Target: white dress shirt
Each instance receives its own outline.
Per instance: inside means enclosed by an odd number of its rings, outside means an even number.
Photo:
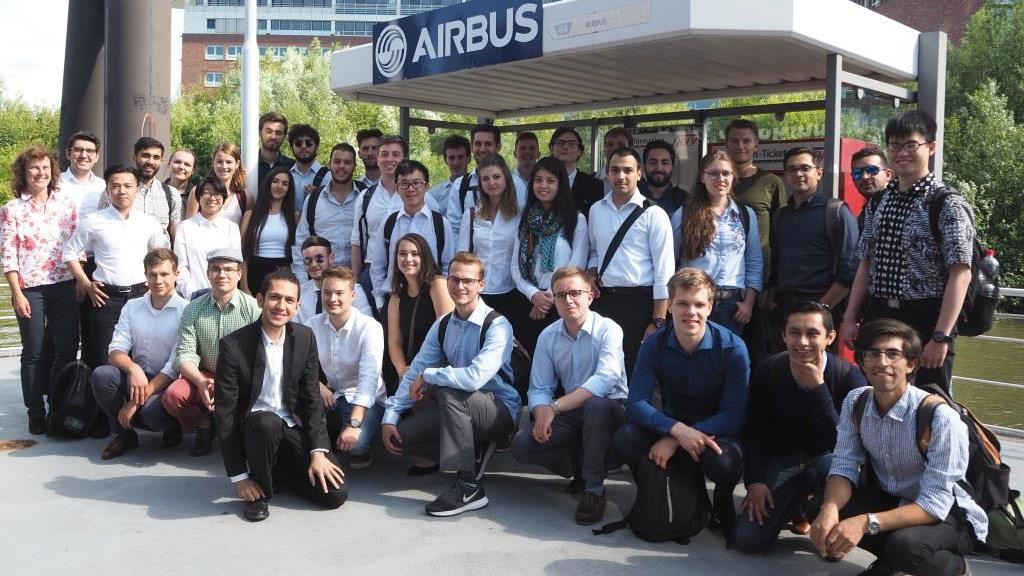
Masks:
[[[457,251],[469,251],[470,234],[469,230],[470,222],[474,221],[473,242],[473,251],[485,264],[485,281],[483,294],[503,294],[514,290],[516,286],[511,275],[511,269],[508,264],[510,260],[516,260],[517,256],[513,251],[516,243],[520,218],[519,212],[509,220],[498,210],[493,223],[478,216],[471,218],[469,212],[476,208],[467,208],[462,220]]]
[[[609,287],[630,287],[653,286],[653,299],[668,299],[667,283],[674,271],[673,242],[671,226],[668,215],[662,210],[648,209],[633,223],[611,260],[601,279],[603,285]],[[599,270],[612,239],[624,221],[629,217],[635,206],[642,206],[645,198],[637,189],[632,196],[621,208],[614,205],[612,192],[590,207],[589,220],[590,254],[588,266]]]
[[[348,319],[341,328],[335,328],[326,312],[316,315],[305,322],[312,330],[316,339],[320,365],[327,379],[327,385],[334,390],[336,399],[343,395],[348,403],[368,408],[375,404],[384,405],[386,394],[381,374],[384,350],[384,335],[381,323],[357,310],[352,310]]]
[[[290,427],[296,427],[296,421],[291,413],[284,408],[283,401],[283,350],[286,331],[282,332],[277,342],[272,341],[262,328],[261,333],[265,358],[265,366],[260,394],[253,403],[250,413],[269,412],[276,414]]]
[[[465,210],[475,206],[475,198],[472,190],[479,187],[478,177],[475,170],[452,182],[451,192],[448,196],[448,204],[445,216],[449,223],[449,226],[455,235],[455,242],[459,241],[458,234],[461,229],[461,222]],[[525,207],[527,198],[527,189],[526,182],[521,179],[513,178],[513,185],[516,192],[518,209],[521,214]],[[462,179],[470,177],[470,188],[466,195],[463,207],[460,202],[459,193],[462,183]]]
[[[586,269],[589,256],[589,241],[587,219],[581,214],[577,214],[577,221],[571,245],[561,232],[556,241],[554,266],[552,271],[541,271],[541,262],[539,257],[534,258],[533,272],[538,284],[533,284],[523,276],[519,267],[519,255],[520,245],[517,233],[514,245],[510,267],[511,276],[517,289],[528,299],[532,299],[533,295],[542,290],[550,292],[552,275],[556,271],[563,266],[574,266]]]
[[[371,236],[368,257],[371,264],[370,273],[374,296],[378,298],[378,304],[391,291],[393,267],[388,264],[393,262],[399,239],[409,233],[416,233],[422,236],[430,247],[435,260],[438,260],[437,239],[431,208],[425,205],[417,213],[410,215],[403,209],[399,211],[387,248],[385,249],[383,222],[376,233]],[[455,251],[454,238],[446,220],[442,218],[445,242],[438,265],[445,274]]]
[[[62,261],[78,260],[80,251],[93,252],[97,268],[93,275],[94,279],[106,285],[129,286],[145,282],[143,259],[150,249],[169,246],[157,220],[148,214],[133,211],[125,218],[112,206],[93,213],[79,220],[79,225],[74,234],[65,245],[62,254]]]
[[[340,202],[330,191],[330,181],[328,181],[321,190],[318,197],[315,212],[314,233],[330,241],[335,264],[351,267],[352,228],[356,213],[361,206],[360,194],[355,188]],[[307,196],[307,200],[302,207],[302,212],[296,228],[295,242],[292,248],[292,268],[297,277],[306,278],[301,251],[301,245],[310,235],[308,221],[308,199],[312,196]]]
[[[141,298],[130,299],[122,309],[110,342],[108,353],[118,350],[131,356],[134,363],[140,366],[149,379],[161,372],[173,379],[178,378],[178,372],[172,368],[177,333],[182,313],[188,302],[174,291],[168,302],[160,309],[154,308],[149,294]]]
[[[178,292],[187,297],[199,290],[210,287],[207,271],[207,254],[214,249],[228,247],[241,250],[240,232],[237,224],[222,216],[217,216],[210,220],[206,219],[200,212],[191,218],[182,222],[175,237],[174,251],[179,260],[179,275]]]
[[[359,246],[361,242],[359,221],[362,216],[362,209],[365,195],[373,190],[366,212],[366,241],[372,244],[372,239],[387,216],[393,212],[401,210],[403,206],[401,195],[396,191],[390,192],[382,185],[378,184],[359,193],[354,205],[350,235],[350,246]],[[369,246],[363,246],[367,262],[371,261],[370,250]]]
[[[460,178],[456,177],[453,179],[449,178],[426,191],[426,195],[433,203],[437,208],[435,209],[443,214],[447,214],[448,204],[448,200],[453,189],[454,182]]]
[[[103,178],[97,176],[93,173],[89,172],[85,181],[79,180],[75,177],[70,168],[61,173],[60,190],[68,196],[76,207],[77,213],[80,220],[89,214],[98,210],[101,199],[105,194],[105,182]]]
[[[299,309],[294,321],[300,323],[306,324],[309,320],[317,314],[316,309],[316,305],[319,298],[319,290],[314,280],[310,279],[302,284],[300,287]],[[361,285],[356,284],[355,291],[355,298],[353,302],[353,307],[361,312],[368,317],[373,318],[373,314],[366,294]]]
[[[294,183],[295,193],[295,205],[292,210],[298,211],[301,210],[307,195],[305,187],[313,183],[316,175],[322,166],[315,158],[305,173],[301,171],[297,161],[290,169]],[[329,171],[325,176],[323,182],[329,183],[331,178]]]

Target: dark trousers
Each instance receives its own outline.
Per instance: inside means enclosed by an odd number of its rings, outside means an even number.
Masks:
[[[109,346],[114,330],[122,309],[128,300],[139,297],[145,294],[147,290],[145,283],[134,285],[129,291],[120,291],[104,286],[104,291],[108,298],[104,305],[100,307],[91,306],[90,311],[88,349],[83,351],[83,357],[86,363],[93,369],[106,364]]]
[[[859,545],[890,565],[892,569],[912,575],[933,576],[957,576],[965,571],[965,554],[969,553],[975,540],[973,529],[964,517],[963,513],[955,504],[944,521],[935,524],[914,526],[879,534],[875,536],[865,535]],[[899,498],[885,493],[874,481],[856,490],[852,498],[839,513],[840,520],[871,512],[882,512],[899,507]]]
[[[611,287],[602,287],[600,296],[591,307],[600,314],[615,321],[623,329],[623,347],[625,367],[628,378],[632,375],[638,351],[642,342],[645,332],[653,317],[653,288],[648,286],[627,288]]]
[[[494,397],[493,393],[480,391],[468,392],[445,387],[436,387],[434,391],[435,403],[420,403],[413,414],[400,422],[397,427],[405,453],[437,460],[442,470],[451,470],[464,473],[474,471],[476,464],[475,448],[478,443],[495,442],[508,437],[514,430],[515,423],[506,406]]]
[[[563,477],[575,476],[584,479],[588,487],[597,487],[603,484],[607,474],[607,466],[613,434],[624,423],[625,411],[622,400],[591,396],[581,407],[557,415],[551,423],[551,436],[547,442],[539,443],[533,437],[532,428],[519,430],[512,443],[512,452],[517,461],[526,464],[537,464]]]
[[[247,285],[251,294],[254,296],[261,292],[262,285],[264,278],[272,272],[281,267],[289,267],[291,263],[290,257],[276,258],[266,258],[253,255],[248,258],[246,262],[246,271]]]
[[[509,292],[497,294],[481,294],[481,297],[487,305],[500,313],[511,322],[519,310],[517,303],[519,299],[520,294],[516,289]]]
[[[24,404],[30,419],[40,419],[46,416],[44,397],[48,395],[50,384],[62,367],[76,358],[79,340],[78,323],[78,307],[74,297],[73,280],[28,288],[22,291],[30,306],[31,318],[17,318],[22,347],[20,373]]]
[[[736,549],[749,553],[765,552],[769,550],[786,524],[796,515],[802,512],[809,496],[823,491],[831,462],[832,456],[830,452],[815,456],[804,456],[800,455],[772,460],[768,462],[765,483],[771,491],[774,507],[769,509],[768,517],[762,525],[750,520],[745,512],[741,512],[737,518],[733,544]]]
[[[102,365],[91,373],[90,380],[94,398],[107,416],[112,431],[118,433],[126,431],[119,423],[117,417],[119,412],[129,398],[128,383],[128,376],[112,365]],[[138,410],[130,423],[135,427],[161,432],[177,425],[177,420],[167,413],[162,404],[162,391],[151,395]]]
[[[528,315],[534,305],[521,293],[517,293],[517,308],[515,314],[508,319],[512,322],[514,336],[530,354],[532,359],[540,333],[545,328],[559,319],[558,313],[553,304],[546,316],[540,319],[533,319]]]
[[[685,451],[678,449],[672,459],[672,464],[682,466],[700,466],[705,477],[715,484],[713,503],[714,514],[727,528],[732,526],[736,515],[733,499],[733,492],[740,479],[743,469],[743,453],[739,439],[717,436],[715,440],[723,454],[716,454],[713,450],[707,449],[702,452],[699,458],[699,463],[695,463]],[[641,458],[647,458],[652,445],[662,437],[633,422],[627,422],[615,434],[613,440],[614,448],[618,454],[634,471]]]
[[[917,301],[913,303],[902,302],[900,308],[890,308],[884,300],[870,298],[863,316],[863,322],[877,318],[891,318],[904,322],[914,329],[921,339],[923,345],[929,342],[934,331],[941,307],[941,299],[933,299]],[[917,368],[914,377],[914,383],[919,385],[931,383],[940,385],[947,393],[951,393],[951,385],[955,352],[955,339],[956,335],[954,330],[954,341],[949,343],[945,360],[943,366],[936,368]]]
[[[308,473],[311,457],[303,431],[297,427],[290,427],[276,414],[269,412],[258,412],[245,415],[245,447],[250,477],[261,486],[268,499],[272,497],[275,480],[292,490],[305,499],[327,509],[339,508],[348,498],[348,488],[345,483],[336,489],[329,484],[326,494],[320,485],[312,486],[309,481]],[[337,461],[332,453],[328,452],[324,455],[337,465]]]

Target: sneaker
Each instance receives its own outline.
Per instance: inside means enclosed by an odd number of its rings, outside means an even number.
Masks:
[[[482,508],[489,503],[482,486],[478,484],[475,489],[469,489],[463,482],[457,481],[447,491],[425,507],[427,513],[432,516],[443,517],[454,516],[465,512]]]
[[[575,520],[578,525],[588,525],[596,523],[602,519],[605,511],[607,499],[604,493],[599,494],[588,490],[583,492],[579,503],[575,513]]]
[[[101,459],[108,460],[121,456],[127,451],[136,448],[139,444],[137,435],[134,430],[127,430],[117,434],[104,449],[101,455]]]
[[[491,441],[476,445],[475,462],[476,462],[475,469],[474,480],[479,482],[485,473],[487,464],[495,452],[498,444],[499,443]]]
[[[879,559],[874,562],[865,570],[857,574],[857,576],[902,576],[904,573],[893,569],[886,561]]]
[[[371,451],[363,455],[355,455],[353,454],[349,456],[349,463],[352,470],[363,470],[369,468],[373,462],[373,455]]]
[[[264,520],[269,517],[269,508],[267,500],[262,498],[251,502],[243,502],[243,517],[250,522],[258,522]]]

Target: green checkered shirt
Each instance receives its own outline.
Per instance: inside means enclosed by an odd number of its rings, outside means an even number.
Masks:
[[[212,292],[204,295],[188,304],[182,314],[178,334],[174,367],[179,372],[182,362],[191,362],[203,370],[215,373],[219,352],[219,342],[221,338],[259,319],[261,312],[256,299],[237,289],[223,312],[217,305]]]

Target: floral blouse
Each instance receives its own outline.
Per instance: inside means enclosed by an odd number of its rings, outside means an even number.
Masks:
[[[0,260],[5,274],[12,271],[18,272],[20,288],[28,288],[56,283],[71,279],[72,275],[62,260],[61,255],[64,244],[74,233],[78,220],[75,206],[65,194],[50,193],[45,202],[39,203],[27,195],[11,200],[0,209]]]

